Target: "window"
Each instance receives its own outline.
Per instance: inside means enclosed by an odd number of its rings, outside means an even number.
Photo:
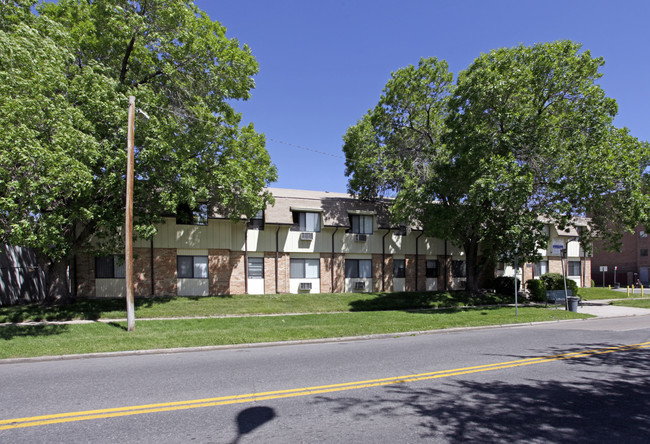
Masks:
[[[644,257],[648,256],[648,249],[641,249],[640,252],[640,256]]]
[[[372,278],[371,259],[345,259],[345,274],[346,278]]]
[[[396,259],[393,261],[394,265],[394,278],[405,278],[405,260],[403,259]]]
[[[639,235],[640,238],[647,238],[648,236],[647,232],[644,230],[640,230]]]
[[[197,225],[207,225],[208,221],[208,208],[207,204],[201,204],[194,208],[191,208],[188,204],[182,203],[178,205],[176,215],[176,224]]]
[[[568,261],[568,275],[571,276],[580,276],[581,272],[581,265],[580,261]]]
[[[248,257],[248,279],[264,279],[264,259],[260,257]]]
[[[499,261],[497,264],[497,271],[504,271],[505,269],[505,263],[503,261]]]
[[[254,217],[249,220],[248,224],[248,228],[253,229],[263,230],[264,228],[264,214],[263,210],[260,210]]]
[[[452,277],[458,278],[462,278],[466,277],[466,261],[458,260],[452,260]]]
[[[316,212],[309,212],[293,211],[293,219],[294,225],[291,230],[296,230],[306,232],[321,232],[321,217],[320,213]]]
[[[351,232],[355,234],[373,234],[373,215],[350,215],[350,220]]]
[[[319,259],[290,259],[290,279],[316,279],[320,277],[320,263]]]
[[[110,255],[112,256],[100,257],[95,257],[95,278],[125,278],[125,266],[124,257],[117,255]]]
[[[545,260],[534,264],[534,276],[537,277],[541,276],[548,273],[548,262],[549,261]]]
[[[429,278],[438,278],[439,276],[439,264],[438,260],[427,260],[426,263],[426,277]]]
[[[177,256],[177,266],[178,278],[187,278],[208,279],[208,256]]]

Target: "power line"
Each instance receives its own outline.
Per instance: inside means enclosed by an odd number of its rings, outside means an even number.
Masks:
[[[325,152],[299,145],[277,139],[269,137],[265,136],[268,141],[281,144],[322,155],[328,156],[341,159],[345,159],[345,157],[340,155]],[[215,124],[213,122],[198,118],[194,116],[189,115],[181,116],[176,112],[167,108],[164,108],[154,105],[147,104],[147,106],[175,115],[179,117],[186,118],[199,122],[206,123],[210,123]]]

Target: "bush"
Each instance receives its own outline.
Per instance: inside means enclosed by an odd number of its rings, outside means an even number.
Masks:
[[[531,301],[538,302],[546,302],[546,289],[545,285],[543,281],[539,279],[529,279],[526,283],[526,287],[529,293],[529,297]]]
[[[544,283],[546,290],[564,290],[564,279],[562,275],[558,273],[548,273],[539,277]],[[566,281],[567,290],[572,291],[573,296],[577,296],[579,291],[578,285],[572,280],[568,279]]]
[[[494,289],[496,293],[504,295],[514,294],[515,286],[514,282],[515,278],[506,276],[500,276],[495,278],[491,282],[490,288]],[[520,281],[521,280],[517,279],[517,284],[519,288],[520,285]]]

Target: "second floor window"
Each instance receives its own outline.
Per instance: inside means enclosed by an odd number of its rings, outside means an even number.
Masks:
[[[294,224],[292,229],[304,232],[321,232],[321,214],[317,212],[313,212],[293,211],[293,220]]]
[[[373,215],[350,215],[350,220],[351,232],[355,234],[373,234]]]
[[[263,230],[264,228],[264,211],[260,210],[254,217],[249,220],[248,224],[248,228],[250,229],[254,229]]]

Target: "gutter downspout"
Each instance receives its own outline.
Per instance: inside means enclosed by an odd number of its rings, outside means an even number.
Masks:
[[[425,234],[424,233],[423,231],[416,239],[416,252],[415,257],[416,255],[415,274],[415,290],[417,293],[418,289],[418,285],[419,265],[419,242],[418,242],[421,236]]]
[[[381,287],[383,293],[385,290],[385,241],[385,237],[390,233],[390,229],[386,229],[388,230],[382,238],[382,269],[381,267],[382,275],[382,282]]]
[[[276,241],[275,262],[275,284],[276,294],[280,293],[278,286],[279,260],[279,231],[280,227],[278,224],[276,231]]]
[[[245,284],[245,294],[248,294],[248,249],[247,245],[248,233],[248,228],[249,227],[245,226],[245,248],[244,255],[245,265],[244,269],[245,279],[244,278]]]
[[[334,283],[335,281],[334,275],[335,271],[335,241],[334,239],[339,227],[336,227],[335,231],[332,233],[331,248],[332,246],[331,257],[331,293],[335,293]]]

